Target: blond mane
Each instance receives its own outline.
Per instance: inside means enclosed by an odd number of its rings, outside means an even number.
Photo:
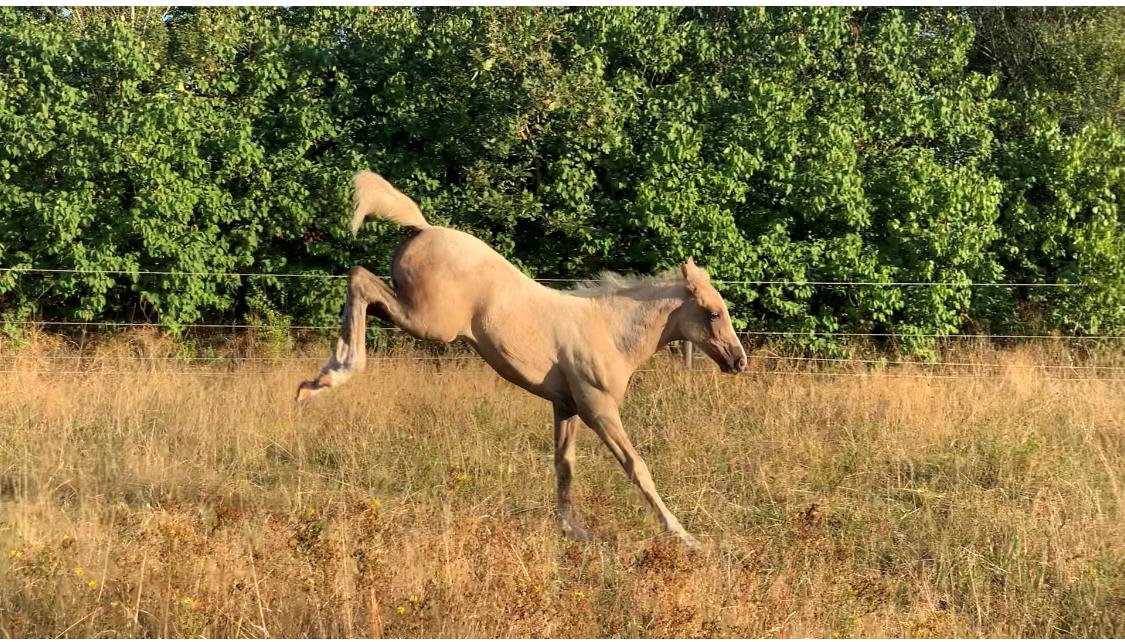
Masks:
[[[609,271],[601,272],[596,279],[578,282],[569,292],[575,296],[588,297],[599,297],[616,295],[641,290],[652,290],[661,289],[675,285],[685,285],[685,280],[679,267],[673,267],[654,275],[624,275]]]

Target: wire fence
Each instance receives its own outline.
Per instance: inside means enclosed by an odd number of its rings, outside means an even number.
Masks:
[[[1060,282],[986,282],[922,281],[831,281],[809,280],[734,280],[712,279],[713,283],[733,285],[765,285],[847,287],[874,287],[878,286],[895,287],[1016,287],[1039,288],[1099,287],[1105,284],[1086,282],[1082,283]],[[145,270],[115,270],[68,268],[11,267],[0,267],[1,273],[58,274],[90,274],[128,276],[181,276],[332,279],[348,279],[347,275],[310,272],[289,273],[201,271]],[[553,278],[541,277],[532,280],[542,283],[578,284],[603,281],[600,277],[580,278]],[[381,279],[390,280],[390,275],[376,275]]]
[[[311,368],[205,369],[163,369],[157,370],[135,369],[80,368],[62,369],[11,367],[0,369],[1,374],[53,376],[61,375],[74,376],[82,375],[94,377],[111,376],[150,378],[157,375],[192,377],[238,377],[286,374],[307,379],[316,372]],[[996,373],[932,373],[904,372],[880,369],[856,371],[809,370],[754,370],[750,376],[775,378],[796,377],[860,378],[873,379],[944,380],[997,380]],[[1125,384],[1125,376],[1048,376],[1039,380],[1053,382],[1100,382],[1110,384]],[[662,372],[657,368],[641,368],[634,372],[638,374]],[[691,368],[691,372],[718,372],[708,368]],[[381,359],[369,359],[369,370],[376,366]],[[478,361],[475,359],[439,359],[436,361]]]
[[[757,372],[766,375],[845,377],[879,376],[897,378],[957,379],[994,377],[1004,369],[1045,371],[1069,375],[1081,373],[1098,375],[1093,377],[1056,376],[1051,379],[1062,381],[1125,381],[1125,377],[1105,376],[1109,373],[1125,373],[1125,366],[1076,363],[1012,364],[964,361],[912,361],[897,359],[865,359],[798,356],[756,355],[753,359],[781,364],[796,364],[807,369],[777,368]],[[746,330],[737,333],[740,337],[817,338],[973,340],[984,341],[1009,340],[1034,340],[1068,342],[1121,341],[1125,335],[1111,334],[1075,335],[1043,334],[958,334],[920,333]],[[0,268],[1,273],[58,275],[65,274],[93,274],[127,276],[286,278],[341,280],[348,276],[310,272],[293,273],[51,268],[13,266]],[[755,280],[716,280],[720,284],[843,287],[998,287],[1056,288],[1101,286],[1096,283],[1020,283],[998,282]],[[208,366],[240,364],[239,374],[253,373],[244,364],[313,364],[321,359],[314,357],[173,357],[131,356],[129,360],[173,364],[199,364]],[[160,323],[68,320],[19,320],[0,320],[0,326],[102,328],[168,328]],[[201,330],[336,331],[339,325],[284,325],[233,323],[187,323],[174,326],[182,330]],[[372,358],[371,362],[459,362],[481,360],[477,356],[455,355],[433,356],[416,355],[407,357],[383,356]],[[53,355],[27,357],[27,360],[79,364],[96,364],[107,358],[103,355]],[[39,371],[55,374],[144,374],[144,370],[110,371],[98,366],[83,369]],[[583,279],[543,278],[533,279],[540,283],[563,284],[597,283],[603,280],[596,277]],[[192,369],[177,373],[204,376],[222,376],[235,371]],[[403,333],[402,329],[392,326],[371,326],[385,332]],[[896,372],[892,369],[922,368],[927,372]],[[6,374],[26,373],[30,370],[0,370]],[[975,370],[951,374],[940,369]],[[263,374],[278,372],[277,367],[259,371]],[[848,371],[825,369],[853,367]],[[636,372],[654,372],[650,367]]]
[[[737,331],[738,336],[806,338],[824,337],[909,339],[914,338],[924,338],[950,340],[976,340],[1019,339],[1072,341],[1125,340],[1125,335],[1111,334],[1073,335],[1045,334],[995,334],[975,333],[965,334],[933,333],[853,332],[810,331]],[[164,324],[147,322],[83,321],[67,320],[0,320],[0,325],[29,326],[63,326],[119,328],[143,328],[166,329]],[[194,329],[233,330],[252,329],[282,331],[297,330],[338,330],[340,325],[282,325],[227,323],[187,323],[174,326],[180,329]],[[382,331],[400,333],[403,329],[393,326],[371,326]]]
[[[979,361],[926,361],[895,359],[875,359],[751,354],[752,376],[783,377],[787,376],[866,377],[917,379],[993,379],[1010,372],[1037,372],[1050,381],[1088,381],[1125,382],[1125,365],[1097,363],[1010,363]],[[0,357],[0,373],[18,374],[118,376],[148,376],[156,373],[183,376],[236,376],[288,373],[313,374],[326,359],[322,356],[251,356],[229,355],[204,356],[186,355],[134,355],[119,350],[86,354],[48,355],[17,353]],[[485,363],[478,355],[465,353],[440,355],[381,355],[368,357],[368,368],[376,368],[389,364],[429,364],[438,367],[446,363]],[[715,368],[705,363],[701,366],[687,365],[686,370],[697,372],[714,372]],[[140,368],[120,369],[123,363],[146,364]],[[645,367],[635,371],[639,373],[658,372],[661,368]]]
[[[756,374],[808,376],[884,376],[918,378],[989,378],[1008,372],[1034,371],[1052,375],[1055,380],[1125,380],[1125,363],[1008,363],[993,361],[932,361],[880,358],[796,356],[758,353],[748,356],[752,365],[771,364],[751,370]],[[39,354],[19,352],[0,356],[0,368],[9,367],[8,373],[37,371],[55,374],[143,374],[157,371],[178,374],[215,375],[257,373],[306,372],[325,362],[324,355],[254,356],[225,354],[208,356],[188,355],[138,355],[119,350],[80,354]],[[370,355],[367,362],[376,368],[380,364],[426,363],[440,366],[444,362],[485,363],[476,353],[458,351],[448,354],[414,354],[410,355],[380,354]],[[72,369],[38,368],[11,369],[22,364],[65,364]],[[126,371],[107,370],[107,366],[119,367],[124,362],[146,364],[147,369],[142,368]],[[715,369],[705,363],[702,367],[687,365],[686,370],[702,372]],[[658,368],[642,368],[635,372],[656,372]],[[250,370],[246,366],[268,366],[268,369]],[[300,366],[281,370],[276,366]],[[1077,377],[1071,375],[1095,375]]]
[[[909,360],[846,358],[770,355],[752,355],[750,359],[759,361],[843,365],[882,366],[906,366],[932,369],[943,368],[985,368],[1027,370],[1074,370],[1125,371],[1125,365],[1084,364],[1078,363],[1064,364],[1011,363],[976,361],[947,361],[933,362]],[[62,355],[28,355],[15,358],[32,361],[97,363],[124,360],[144,362],[216,365],[226,363],[265,363],[269,364],[286,363],[310,364],[324,362],[324,356],[285,356],[279,357],[257,356],[174,356],[131,355],[109,352],[105,353]],[[479,356],[455,354],[437,356],[423,355],[370,357],[370,361],[409,362],[452,361],[480,361]]]

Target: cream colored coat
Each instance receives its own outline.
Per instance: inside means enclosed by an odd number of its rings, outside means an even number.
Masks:
[[[689,259],[676,273],[645,279],[627,279],[608,274],[604,284],[567,291],[553,290],[530,279],[481,240],[458,230],[428,225],[416,204],[376,174],[362,171],[356,175],[353,231],[372,212],[414,231],[398,249],[391,267],[394,289],[360,266],[350,271],[342,327],[335,352],[316,379],[301,384],[297,399],[302,402],[342,383],[365,367],[364,329],[369,311],[418,338],[447,342],[464,338],[503,378],[551,402],[554,406],[558,495],[557,519],[564,533],[579,540],[590,538],[574,519],[570,498],[575,432],[582,421],[597,433],[641,490],[667,528],[693,547],[698,545],[662,502],[646,465],[625,435],[618,410],[634,370],[672,340],[692,340],[727,372],[738,373],[746,368],[746,356],[732,326],[724,303],[704,272]]]

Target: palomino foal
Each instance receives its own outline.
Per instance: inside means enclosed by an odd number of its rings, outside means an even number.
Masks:
[[[665,505],[657,491],[648,468],[627,437],[618,412],[634,370],[671,340],[689,340],[701,348],[724,372],[739,373],[748,365],[722,297],[711,285],[707,274],[689,259],[676,270],[652,278],[626,278],[609,274],[603,283],[570,291],[556,291],[531,280],[479,239],[457,230],[429,225],[415,203],[373,172],[356,173],[352,227],[355,232],[368,214],[376,214],[407,228],[410,236],[397,248],[391,267],[393,288],[360,266],[350,270],[347,296],[336,350],[316,379],[301,383],[296,399],[302,402],[340,384],[365,367],[365,322],[369,311],[418,338],[447,342],[463,338],[505,379],[551,402],[554,410],[558,524],[566,535],[579,540],[591,539],[572,514],[570,493],[577,430],[583,421],[600,437],[657,513],[664,527],[692,548],[699,545]]]

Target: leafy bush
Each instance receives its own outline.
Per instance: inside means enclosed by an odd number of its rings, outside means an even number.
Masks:
[[[345,289],[337,279],[233,276],[214,273],[259,272],[338,276],[357,263],[383,273],[400,235],[388,225],[372,223],[353,239],[347,232],[348,177],[358,167],[373,167],[417,200],[430,219],[476,233],[534,277],[582,277],[603,269],[650,272],[692,255],[722,281],[937,281],[953,285],[916,287],[728,283],[723,287],[740,328],[810,332],[954,333],[973,326],[1099,332],[1125,329],[1125,244],[1120,233],[1124,145],[1117,112],[1121,65],[1099,62],[1118,49],[1092,39],[1091,20],[1120,21],[1116,11],[1059,14],[1080,53],[1034,30],[1037,15],[968,10],[694,8],[458,9],[183,8],[173,9],[0,9],[0,267],[71,268],[94,273],[0,273],[0,304],[9,318],[156,319],[169,328],[196,322],[282,317],[304,324],[335,324]],[[1050,45],[1028,49],[1080,61],[1085,80],[1047,87],[1051,60],[1019,65],[982,54],[1013,19]],[[1091,286],[1042,291],[968,287],[972,281],[1080,282]],[[1095,84],[1100,87],[1097,101],[1063,100]],[[923,350],[929,343],[915,338],[904,347]]]

